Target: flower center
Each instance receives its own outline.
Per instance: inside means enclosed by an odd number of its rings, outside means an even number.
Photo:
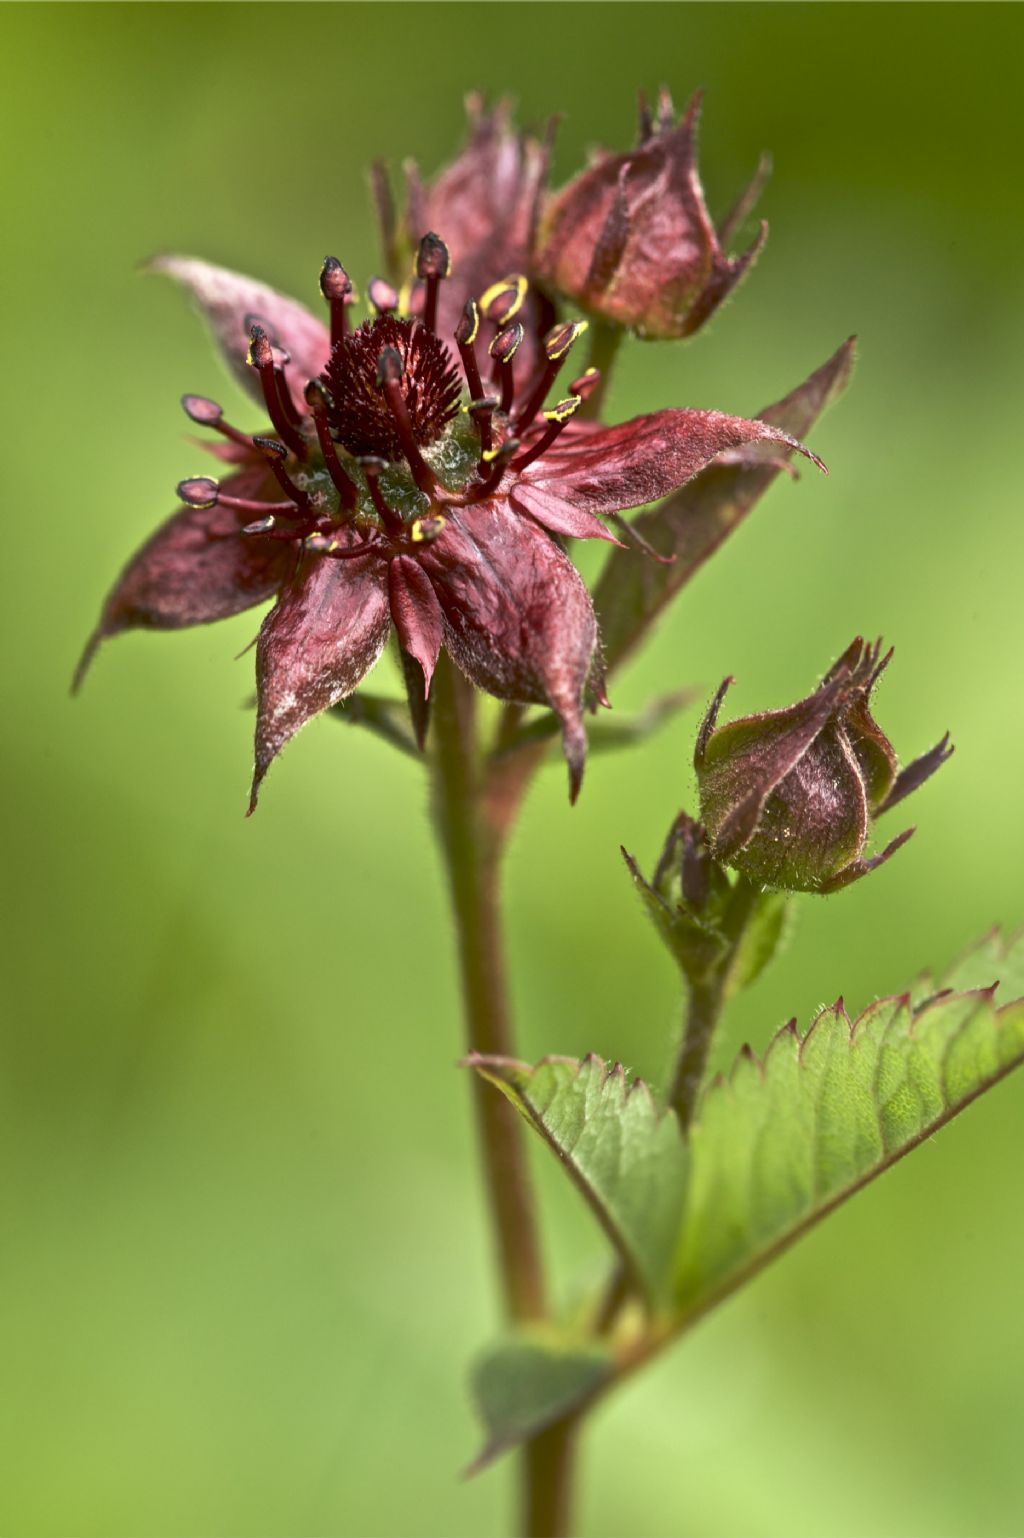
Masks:
[[[442,341],[417,319],[401,319],[391,314],[381,314],[336,341],[322,379],[328,394],[327,416],[335,440],[356,457],[373,456],[392,461],[404,457],[403,437],[387,393],[382,362],[390,354],[397,355],[396,378],[414,443],[421,449],[436,442],[457,413],[462,383]]]

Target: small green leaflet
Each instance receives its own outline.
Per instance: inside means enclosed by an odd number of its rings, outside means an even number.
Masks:
[[[651,1327],[659,1337],[680,1332],[741,1285],[833,1209],[905,1155],[1024,1060],[1024,998],[996,1007],[995,986],[1001,974],[1019,990],[1024,962],[1024,936],[1009,943],[991,935],[951,969],[951,977],[976,984],[967,991],[934,993],[915,1009],[908,995],[879,1000],[851,1022],[841,1002],[821,1012],[802,1037],[793,1022],[776,1035],[762,1060],[745,1048],[730,1075],[709,1085],[686,1141],[672,1112],[659,1112],[648,1089],[595,1059],[545,1059],[534,1068],[505,1059],[474,1058],[471,1065],[500,1087],[565,1163],[656,1312]],[[529,1432],[502,1430],[493,1355],[476,1378],[492,1444],[511,1445]],[[583,1393],[576,1373],[561,1413],[568,1414],[611,1382],[595,1371],[595,1386]],[[558,1417],[550,1393],[555,1377],[545,1370],[544,1425]],[[529,1398],[519,1380],[518,1403]]]
[[[473,1055],[466,1061],[505,1093],[566,1166],[631,1271],[654,1304],[669,1305],[671,1266],[682,1214],[685,1174],[685,1151],[674,1116],[668,1118],[659,1110],[648,1087],[639,1081],[628,1084],[621,1064],[609,1070],[594,1054],[584,1059],[546,1058],[534,1068],[514,1061]]]
[[[601,1344],[583,1342],[575,1345],[538,1329],[491,1350],[479,1363],[473,1375],[473,1391],[486,1431],[485,1447],[467,1472],[476,1473],[499,1455],[596,1396],[613,1379],[615,1366],[610,1350]]]

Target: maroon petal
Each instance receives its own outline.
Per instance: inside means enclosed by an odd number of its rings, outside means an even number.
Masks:
[[[510,504],[518,512],[530,516],[551,532],[568,537],[587,539],[600,539],[621,546],[622,542],[616,538],[595,515],[557,496],[550,484],[539,486],[521,480],[511,487],[509,495]]]
[[[288,545],[262,538],[241,536],[238,530],[255,516],[216,505],[209,508],[186,507],[170,517],[130,560],[110,593],[76,671],[73,688],[78,689],[100,642],[125,630],[137,628],[172,630],[208,623],[234,615],[273,596],[294,567],[295,556]],[[223,493],[246,498],[272,496],[276,489],[263,467],[243,471],[220,482]]]
[[[587,750],[582,718],[583,698],[594,661],[598,628],[588,592],[571,562],[543,530],[527,519],[516,517],[500,504],[490,500],[452,513],[442,534],[420,558],[437,594],[445,621],[445,644],[456,663],[475,684],[502,700],[548,703],[562,721],[564,752],[569,765],[571,799],[578,793]]]
[[[207,320],[229,368],[242,387],[262,405],[264,400],[257,373],[246,364],[251,324],[258,320],[275,343],[279,343],[291,357],[284,369],[298,410],[305,412],[303,386],[325,368],[331,347],[326,327],[299,302],[286,297],[257,280],[201,260],[172,254],[154,258],[146,270],[171,276],[189,291]]]
[[[568,441],[558,454],[553,450],[524,471],[516,491],[520,501],[526,488],[544,489],[563,501],[592,514],[615,512],[654,502],[688,482],[723,451],[758,442],[777,443],[793,448],[820,465],[813,454],[788,434],[764,421],[733,417],[717,411],[670,409],[590,432],[561,435]]]
[[[256,667],[258,696],[254,775],[249,810],[254,811],[260,786],[273,759],[306,722],[350,694],[377,661],[386,642],[390,625],[385,569],[378,555],[356,560],[337,560],[324,556],[314,557],[297,576],[265,620],[258,639]]]
[[[502,101],[489,110],[475,94],[465,102],[470,124],[469,142],[459,157],[424,190],[415,179],[407,217],[414,243],[432,229],[445,240],[452,257],[451,277],[441,286],[438,331],[446,339],[451,337],[468,298],[478,298],[491,284],[512,273],[527,272],[539,198],[549,159],[549,145],[512,129],[508,104]],[[517,378],[528,380],[536,359],[535,333],[542,328],[538,296],[531,289],[519,317],[525,322],[527,338],[517,360]]]
[[[429,578],[415,559],[401,554],[391,561],[388,568],[388,584],[391,612],[403,649],[419,663],[424,677],[424,699],[429,696],[430,684],[443,639],[443,619],[441,609]]]

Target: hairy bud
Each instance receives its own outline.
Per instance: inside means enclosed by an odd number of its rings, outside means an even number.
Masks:
[[[717,713],[731,678],[718,691],[698,736],[695,757],[702,817],[715,858],[768,888],[825,893],[838,890],[884,862],[909,838],[914,829],[906,829],[873,859],[863,857],[873,821],[925,781],[952,752],[947,736],[930,752],[898,773],[895,751],[870,714],[870,695],[892,652],[880,659],[880,643],[870,647],[857,637],[811,696],[786,709],[750,716],[716,729]]]

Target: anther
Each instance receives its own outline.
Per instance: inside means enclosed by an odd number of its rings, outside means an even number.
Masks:
[[[347,309],[354,299],[353,285],[347,273],[338,259],[328,255],[324,260],[319,279],[322,294],[330,305],[330,328],[332,349],[347,334]]]
[[[575,321],[558,324],[545,335],[543,346],[546,362],[536,386],[516,420],[516,430],[521,431],[531,423],[540,409],[556,376],[578,337],[587,329],[587,321]]]
[[[440,283],[449,276],[451,268],[450,254],[443,240],[436,233],[428,232],[420,240],[416,263],[416,276],[425,282],[426,287],[423,314],[423,321],[429,330],[436,333],[437,306]]]
[[[252,443],[261,451],[271,472],[290,501],[305,512],[311,510],[308,496],[293,483],[284,468],[284,461],[287,457],[287,450],[284,444],[272,438],[254,434]]]
[[[513,274],[490,286],[479,298],[479,307],[483,316],[500,327],[512,320],[521,308],[528,290],[528,279],[521,274]]]
[[[375,277],[370,280],[367,289],[367,296],[371,304],[380,315],[391,313],[397,310],[399,306],[399,293],[391,284],[381,277]]]
[[[304,394],[312,415],[322,455],[328,472],[340,498],[341,503],[349,512],[356,509],[358,501],[358,489],[341,464],[329,429],[327,398],[326,393],[318,380],[314,379],[307,384]]]
[[[582,396],[574,395],[560,402],[553,408],[543,413],[544,418],[548,425],[537,441],[529,450],[513,462],[513,470],[520,471],[544,454],[583,404]]]
[[[431,543],[436,540],[443,531],[447,521],[443,515],[433,514],[414,519],[409,528],[410,539],[415,543]]]
[[[260,325],[254,324],[251,329],[251,338],[247,362],[258,371],[268,413],[275,429],[288,448],[300,459],[306,458],[306,444],[285,409],[282,397],[288,393],[288,387],[281,370],[275,365],[274,350],[266,333]]]
[[[251,449],[251,438],[224,421],[222,407],[216,402],[210,399],[193,395],[186,395],[181,398],[182,407],[189,419],[197,425],[214,429],[230,440],[246,448]]]
[[[198,509],[207,509],[217,505],[220,499],[218,482],[210,477],[186,478],[177,484],[176,493],[180,500],[188,506]]]
[[[379,477],[382,471],[387,468],[388,461],[376,456],[361,456],[358,461],[365,474],[368,488],[373,505],[388,533],[393,534],[400,532],[403,527],[403,522],[399,514],[389,507],[384,498],[379,485]]]
[[[507,414],[510,410],[514,395],[513,360],[524,338],[524,329],[521,323],[514,322],[501,329],[490,344],[489,353],[494,361],[493,377],[495,382],[500,382],[501,389],[500,400],[500,410]]]
[[[483,453],[479,469],[482,478],[473,484],[460,496],[454,496],[449,499],[452,505],[464,506],[473,504],[483,500],[491,494],[498,486],[506,469],[521,446],[518,438],[511,437],[498,447]]]
[[[585,370],[583,374],[573,381],[570,386],[570,394],[580,396],[582,400],[586,401],[598,386],[601,380],[600,371],[592,366]]]
[[[416,442],[407,405],[402,392],[403,362],[401,355],[395,348],[384,347],[379,355],[377,373],[377,384],[384,394],[394,419],[401,446],[414,480],[421,491],[430,498],[436,488],[436,478],[422,457]]]

